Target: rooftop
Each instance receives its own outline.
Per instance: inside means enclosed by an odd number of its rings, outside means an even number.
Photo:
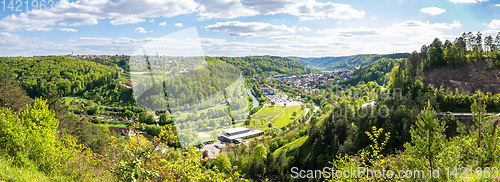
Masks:
[[[232,128],[224,130],[221,131],[224,133],[235,133],[243,131],[250,130],[244,127],[238,127],[236,128]]]
[[[241,134],[232,136],[228,136],[222,135],[222,137],[229,138],[227,139],[234,140],[239,139],[249,136],[260,133],[264,133],[265,132],[257,129],[253,129],[248,132]]]

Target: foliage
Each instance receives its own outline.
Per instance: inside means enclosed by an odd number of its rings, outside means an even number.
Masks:
[[[416,122],[416,126],[411,129],[412,142],[413,146],[408,143],[404,145],[408,153],[408,157],[410,157],[416,161],[409,161],[419,163],[421,164],[415,164],[418,166],[411,166],[414,164],[408,164],[410,168],[419,169],[426,169],[433,170],[437,168],[436,162],[440,160],[438,154],[441,152],[446,141],[444,133],[445,131],[445,124],[437,119],[436,118],[436,112],[434,111],[429,103],[428,105],[422,112],[418,117],[418,121]]]
[[[92,62],[75,59],[71,58],[54,56],[50,56],[46,57],[35,57],[17,58],[1,57],[0,60],[0,70],[8,70],[16,74],[16,80],[22,80],[21,84],[31,98],[42,96],[50,88],[57,88],[58,92],[65,96],[69,95],[82,94],[86,91],[90,91],[95,88],[103,85],[110,80],[118,78],[119,68],[105,66]]]
[[[266,75],[264,76],[285,74],[288,75],[295,75],[304,74],[310,72],[304,66],[290,59],[276,56],[248,56],[246,57],[206,57],[208,63],[210,64],[213,62],[222,61],[229,64],[236,66],[242,70],[245,76]]]
[[[117,142],[116,138],[111,141],[107,149],[108,153],[114,155],[97,155],[97,162],[107,168],[114,176],[123,181],[139,181],[143,180],[164,181],[239,181],[238,173],[230,174],[222,173],[216,168],[212,170],[206,169],[203,165],[207,159],[199,157],[203,154],[191,148],[183,150],[166,147],[164,143],[170,143],[176,140],[175,135],[164,135],[163,133],[155,138],[154,143],[150,143],[141,135],[135,135],[125,142],[121,143]]]
[[[222,172],[227,173],[232,171],[232,166],[230,160],[230,159],[226,153],[220,153],[214,160],[212,164],[218,167],[216,168]]]
[[[54,111],[48,109],[46,101],[38,98],[22,112],[18,115],[14,114],[8,109],[0,108],[0,124],[3,128],[0,128],[0,141],[5,144],[0,147],[0,152],[8,155],[13,158],[13,164],[30,168],[33,167],[49,176],[62,176],[65,178],[75,180],[94,180],[95,177],[100,176],[105,180],[106,176],[101,176],[102,171],[92,166],[90,158],[92,152],[83,146],[77,144],[74,138],[69,135],[58,136],[58,129],[59,121],[54,116]]]

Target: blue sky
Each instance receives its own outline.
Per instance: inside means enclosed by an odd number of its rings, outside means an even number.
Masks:
[[[69,1],[49,1],[25,0],[21,1],[1,0],[0,5],[0,55],[7,56],[56,55],[73,54],[129,54],[141,47],[172,50],[168,54],[175,54],[176,50],[203,50],[192,53],[217,56],[275,55],[286,56],[317,57],[375,53],[379,54],[418,51],[422,45],[431,43],[434,38],[453,40],[463,32],[474,32],[481,31],[485,35],[496,35],[500,30],[500,1],[486,0],[379,0],[375,1],[343,0],[334,1],[318,0],[136,0],[91,0]],[[47,6],[53,6],[43,11],[31,5]],[[12,2],[14,8],[8,5]],[[18,6],[20,11],[15,11]]]

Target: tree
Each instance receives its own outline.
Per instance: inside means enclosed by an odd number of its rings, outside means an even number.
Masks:
[[[411,134],[411,142],[413,145],[406,143],[404,146],[408,153],[408,155],[414,159],[425,159],[426,161],[422,167],[425,166],[432,170],[436,168],[436,163],[438,160],[436,156],[442,149],[442,147],[445,142],[445,123],[439,121],[436,117],[436,112],[432,108],[429,101],[428,104],[421,112],[418,116],[418,120],[415,124],[417,125],[412,127],[410,132]]]
[[[142,112],[138,114],[139,122],[143,123],[147,123],[147,119],[148,119],[147,117],[147,113],[146,112]]]
[[[232,170],[232,166],[229,158],[226,153],[220,152],[222,153],[219,153],[213,163],[213,165],[217,166],[217,169],[222,172],[226,173],[231,171]]]
[[[153,115],[149,115],[147,118],[146,123],[149,124],[155,124],[155,119]]]
[[[260,145],[256,146],[253,152],[252,157],[254,160],[257,159],[265,159],[267,155],[267,148],[262,144],[258,144]]]
[[[486,53],[487,51],[488,53],[492,51],[493,49],[494,44],[493,43],[494,41],[492,36],[490,35],[486,37],[485,38],[484,42],[485,46]]]
[[[297,112],[295,110],[292,114],[292,116],[294,119],[296,115],[297,117]]]
[[[134,113],[132,111],[128,110],[126,110],[124,114],[125,117],[129,118],[133,118],[134,117]]]
[[[473,104],[471,105],[471,109],[474,123],[476,124],[477,130],[477,147],[480,147],[481,145],[481,135],[482,131],[481,130],[483,126],[486,109],[486,106],[483,100],[482,92],[478,91],[478,100],[475,99]]]
[[[13,74],[7,73],[2,73],[0,70],[0,107],[9,108],[15,112],[18,112],[22,110],[26,107],[26,105],[30,104],[31,102],[30,98],[26,96],[26,92],[22,89],[17,81],[15,81],[15,77]]]
[[[217,127],[217,124],[215,120],[213,119],[212,118],[209,122],[209,126],[213,128]]]
[[[216,139],[218,135],[217,131],[212,131],[210,136],[214,139]]]

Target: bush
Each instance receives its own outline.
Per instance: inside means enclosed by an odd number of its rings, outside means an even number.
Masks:
[[[9,155],[17,165],[30,167],[31,166],[48,175],[66,175],[70,179],[81,181],[89,181],[92,175],[93,167],[90,167],[90,161],[89,156],[81,152],[88,149],[82,146],[78,146],[75,139],[69,135],[63,135],[58,138],[58,132],[59,120],[55,119],[54,111],[48,109],[46,101],[39,99],[35,99],[34,103],[18,115],[13,114],[9,109],[0,108],[0,151]]]

